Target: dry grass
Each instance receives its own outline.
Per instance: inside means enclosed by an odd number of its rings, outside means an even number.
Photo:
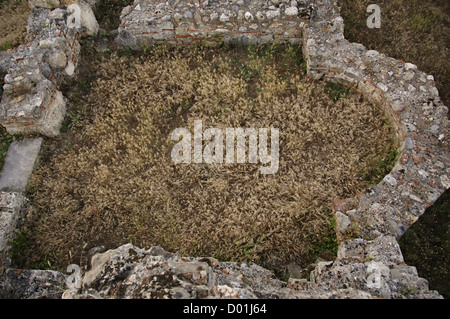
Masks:
[[[27,20],[30,12],[30,8],[26,0],[2,0],[0,3],[0,50],[6,50],[17,46],[23,43],[25,39],[26,33]]]
[[[252,260],[267,266],[294,261],[303,265],[311,261],[316,243],[330,234],[330,200],[350,196],[363,189],[365,181],[361,172],[380,162],[394,146],[392,133],[381,111],[353,93],[334,102],[322,83],[313,83],[306,79],[299,64],[298,48],[289,47],[282,50],[273,46],[269,50],[257,52],[213,50],[197,50],[155,48],[148,57],[114,57],[102,60],[96,72],[102,75],[93,84],[84,103],[80,103],[78,113],[83,124],[72,131],[76,132],[64,147],[51,151],[32,178],[32,202],[34,209],[24,228],[29,240],[27,266],[35,265],[45,259],[54,267],[64,269],[71,263],[78,263],[83,253],[94,246],[103,245],[110,249],[129,241],[143,247],[159,245],[170,251],[177,251],[184,255],[213,256],[222,260]],[[171,161],[170,152],[174,142],[170,140],[171,131],[178,127],[192,128],[194,119],[203,119],[203,127],[226,127],[280,128],[280,171],[274,175],[260,175],[258,164],[188,164],[176,165]]]
[[[450,2],[446,0],[380,0],[376,1],[368,0],[338,0],[342,8],[341,12],[345,23],[345,35],[350,41],[362,43],[370,49],[378,50],[390,56],[418,65],[419,69],[435,76],[440,95],[446,105],[450,105],[450,58],[449,54],[450,34]],[[365,10],[370,3],[376,3],[381,7],[382,20],[381,29],[369,29],[366,25],[366,20],[369,14]]]

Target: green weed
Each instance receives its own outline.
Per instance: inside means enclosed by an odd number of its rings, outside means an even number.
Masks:
[[[333,101],[337,101],[348,94],[350,89],[346,86],[342,84],[338,83],[328,82],[326,84],[326,92],[329,94]]]
[[[2,45],[0,45],[0,51],[5,51],[9,49],[12,49],[13,47],[13,45],[8,41],[7,41]]]

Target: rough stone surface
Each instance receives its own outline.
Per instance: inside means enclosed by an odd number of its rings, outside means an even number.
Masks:
[[[97,34],[99,29],[99,26],[94,14],[93,10],[90,4],[85,1],[80,0],[75,3],[71,4],[67,7],[67,11],[69,15],[68,18],[68,24],[71,23],[70,27],[74,27],[77,29],[83,29],[84,33],[90,36],[93,36]]]
[[[189,43],[200,41],[213,45],[219,42],[228,43],[261,44],[268,43],[278,40],[297,43],[301,41],[301,27],[309,18],[311,7],[304,1],[295,2],[258,0],[236,1],[221,1],[215,0],[203,1],[169,1],[165,2],[136,0],[133,4],[124,8],[121,15],[121,24],[119,28],[119,34],[116,40],[120,48],[127,48],[140,49],[150,44],[161,42],[177,44]]]
[[[356,199],[358,203],[354,209],[336,214],[339,223],[347,225],[346,229],[357,229],[360,237],[376,238],[383,235],[401,236],[406,230],[448,187],[450,156],[447,145],[443,143],[449,129],[447,113],[448,109],[434,93],[435,85],[433,79],[417,69],[415,65],[390,58],[373,50],[367,51],[364,46],[348,42],[343,35],[343,20],[340,16],[337,7],[328,0],[317,3],[314,18],[304,29],[304,54],[306,58],[308,72],[313,78],[343,83],[359,91],[376,103],[383,106],[397,129],[397,135],[402,144],[400,150],[401,156],[391,173],[379,184],[370,188]],[[349,226],[347,218],[352,222]],[[426,79],[425,83],[419,79]],[[342,239],[346,235],[341,233]]]
[[[344,247],[342,255],[336,262],[320,262],[311,275],[311,281],[291,278],[288,283],[277,280],[271,272],[253,263],[244,263],[220,262],[213,258],[192,258],[166,252],[161,247],[153,247],[148,250],[142,250],[130,244],[93,256],[90,270],[83,275],[81,282],[81,287],[68,289],[64,293],[63,298],[72,299],[93,298],[132,299],[150,298],[179,299],[235,299],[278,298],[289,299],[356,298],[362,299],[379,298],[440,298],[436,292],[428,290],[428,282],[418,277],[416,269],[405,265],[395,239],[386,237],[375,241],[351,242]]]
[[[67,20],[69,16],[65,9],[59,8],[52,10],[34,5],[28,19],[26,43],[0,59],[0,71],[7,73],[5,77],[2,98],[0,102],[0,122],[10,134],[31,133],[36,133],[51,137],[58,135],[65,112],[65,101],[58,88],[63,80],[75,76],[80,50],[80,46],[77,39],[82,29],[75,26],[68,27]]]
[[[19,192],[25,192],[31,174],[37,157],[39,153],[43,140],[42,138],[35,138],[33,139],[25,139],[19,142],[13,142],[9,147],[1,174],[0,179],[0,191]]]
[[[14,238],[17,229],[20,223],[26,212],[28,201],[24,195],[19,193],[11,192],[0,192],[0,258],[2,253],[2,252],[6,252],[8,248],[8,242]]]

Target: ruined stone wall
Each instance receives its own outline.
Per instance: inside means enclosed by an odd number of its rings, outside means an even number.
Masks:
[[[302,38],[301,29],[310,16],[312,8],[307,1],[285,0],[202,0],[185,1],[171,0],[165,2],[159,1],[136,0],[133,4],[124,8],[121,15],[121,23],[117,40],[120,47],[126,47],[137,49],[159,42],[178,44],[197,42],[203,41],[210,44],[225,43],[260,44],[271,43],[275,41],[287,41],[298,44]]]
[[[137,48],[157,40],[173,43],[188,43],[198,39],[215,40],[218,35],[225,41],[234,41],[263,43],[283,36],[279,29],[274,33],[271,28],[272,23],[281,23],[285,31],[289,29],[288,22],[299,23],[293,30],[294,37],[286,36],[285,40],[302,39],[308,74],[314,79],[340,82],[353,88],[384,108],[397,128],[398,137],[401,142],[400,157],[393,170],[378,185],[371,187],[354,198],[335,200],[334,205],[339,250],[336,261],[319,262],[311,273],[311,281],[292,279],[287,283],[274,279],[270,272],[255,265],[244,263],[223,263],[211,258],[198,258],[182,257],[154,247],[147,251],[128,245],[96,255],[92,258],[92,269],[82,277],[82,286],[62,292],[66,276],[52,272],[33,271],[21,272],[6,268],[0,276],[0,296],[31,298],[46,296],[55,291],[53,297],[62,298],[322,298],[441,298],[437,292],[428,290],[428,283],[418,275],[415,268],[405,264],[397,240],[450,185],[450,155],[448,149],[448,109],[441,101],[432,76],[419,71],[415,65],[387,57],[382,54],[346,40],[343,35],[344,25],[336,5],[332,0],[312,1],[297,1],[297,13],[294,2],[272,1],[225,1],[221,2],[173,1],[164,2],[136,0],[133,5],[124,9],[117,42],[123,47]],[[2,191],[0,205],[3,212],[20,214],[26,204],[26,198]],[[258,25],[258,33],[238,33],[248,31],[253,23]],[[257,12],[264,13],[264,19],[258,21]],[[40,78],[45,85],[49,79],[44,76]],[[257,34],[271,35],[267,39]],[[301,15],[310,10],[307,16]]]
[[[63,8],[54,8],[49,1],[29,1],[33,7],[28,20],[26,43],[10,54],[3,56],[0,61],[0,73],[5,73],[2,99],[0,103],[0,122],[10,134],[36,133],[51,137],[58,135],[65,113],[65,100],[58,88],[62,80],[72,78],[76,75],[80,52],[79,35],[87,30],[79,22],[73,23],[71,19],[82,21],[79,17],[81,13],[89,15],[84,8],[82,11],[77,3]]]

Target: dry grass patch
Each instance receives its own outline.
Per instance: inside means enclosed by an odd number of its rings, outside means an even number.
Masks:
[[[331,200],[353,195],[364,188],[371,179],[384,176],[365,176],[364,172],[386,161],[387,155],[396,147],[391,130],[381,110],[355,94],[348,94],[336,101],[332,99],[323,83],[314,83],[306,79],[302,71],[300,48],[272,46],[264,50],[204,50],[155,48],[148,56],[102,58],[94,73],[100,75],[78,108],[79,122],[69,130],[72,134],[48,144],[44,161],[32,178],[32,202],[34,209],[24,228],[28,240],[26,265],[31,266],[44,262],[63,269],[72,263],[78,263],[90,248],[100,245],[113,248],[128,241],[142,247],[158,245],[183,255],[212,256],[222,260],[251,260],[270,267],[294,261],[301,265],[307,265],[321,246],[327,246],[326,238],[334,235],[330,222],[331,214],[329,209]],[[280,169],[276,175],[260,175],[259,164],[174,164],[169,156],[174,142],[169,138],[173,129],[180,127],[192,129],[195,118],[203,120],[203,127],[227,127],[280,128]]]

